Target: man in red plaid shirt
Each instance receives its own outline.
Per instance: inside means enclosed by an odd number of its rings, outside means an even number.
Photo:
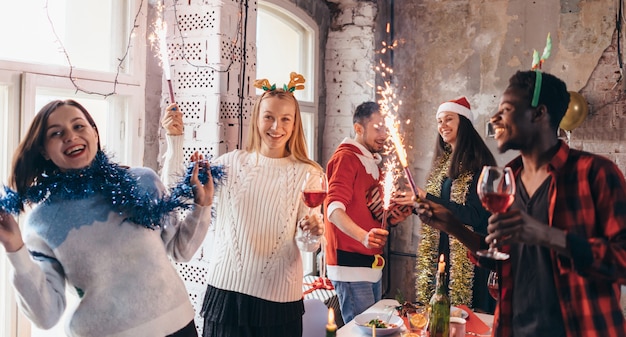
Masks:
[[[620,286],[626,276],[626,183],[623,175],[615,164],[604,157],[572,149],[557,137],[558,127],[568,107],[569,95],[564,82],[552,75],[535,71],[520,71],[510,78],[509,85],[502,96],[498,111],[491,118],[499,151],[519,150],[521,155],[509,163],[515,175],[517,187],[514,203],[507,212],[492,215],[489,220],[488,236],[482,237],[468,230],[444,208],[430,202],[419,200],[418,213],[423,222],[457,237],[473,252],[489,247],[487,243],[496,239],[500,249],[510,254],[509,260],[499,261],[471,256],[477,264],[497,270],[500,277],[500,297],[494,320],[493,335],[501,337],[518,336],[626,336],[626,323],[619,304]]]

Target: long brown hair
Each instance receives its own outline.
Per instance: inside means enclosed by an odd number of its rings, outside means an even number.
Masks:
[[[438,136],[433,163],[437,163],[440,157],[447,153],[451,153],[451,162],[448,174],[448,178],[455,179],[461,174],[465,172],[479,172],[484,165],[496,166],[496,160],[482,138],[474,128],[471,122],[466,117],[459,115],[459,125],[457,130],[456,145],[453,152],[450,145],[446,143],[440,135]]]
[[[286,144],[286,150],[297,160],[314,166],[321,169],[319,164],[309,158],[306,143],[299,104],[292,93],[279,88],[277,89],[264,91],[262,95],[257,99],[254,105],[251,118],[249,125],[249,134],[245,150],[248,152],[259,152],[261,148],[261,136],[258,129],[258,120],[260,113],[260,105],[263,100],[269,98],[276,98],[293,102],[295,106],[294,130],[290,138]]]
[[[45,159],[42,154],[46,137],[46,130],[49,117],[55,110],[62,106],[72,106],[78,108],[84,115],[88,122],[97,132],[97,128],[94,119],[82,105],[75,101],[70,99],[66,100],[55,100],[48,103],[38,112],[31,123],[27,132],[18,146],[13,158],[12,171],[9,177],[9,185],[13,188],[22,196],[42,173],[50,173],[59,168],[52,161]],[[101,150],[99,135],[98,133],[98,150]]]

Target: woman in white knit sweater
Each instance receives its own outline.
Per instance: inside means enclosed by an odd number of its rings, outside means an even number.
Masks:
[[[245,150],[236,150],[218,157],[214,163],[224,165],[225,177],[215,192],[214,206],[216,211],[215,233],[207,279],[208,286],[203,305],[204,326],[203,337],[285,336],[296,337],[302,334],[302,315],[304,311],[302,296],[302,262],[295,240],[298,224],[317,235],[323,235],[323,223],[319,217],[306,218],[308,209],[301,200],[300,189],[308,171],[321,171],[321,166],[308,158],[298,102],[291,93],[302,85],[295,83],[293,73],[292,80],[285,90],[265,85],[264,92],[258,99],[252,112],[248,142]],[[172,161],[182,150],[181,128],[180,111],[172,104],[163,121],[168,133],[168,152],[163,174],[172,174],[178,164]]]
[[[48,102],[37,114],[14,156],[10,185],[14,190],[15,202],[11,203],[8,194],[0,198],[0,242],[6,250],[13,269],[12,278],[20,308],[39,328],[48,329],[57,323],[66,308],[65,285],[75,289],[80,298],[66,325],[68,336],[108,336],[125,337],[148,336],[161,337],[166,336],[187,337],[198,336],[193,320],[194,312],[183,283],[169,260],[188,261],[202,243],[210,222],[213,184],[200,184],[197,163],[190,180],[193,189],[195,204],[183,222],[169,214],[171,198],[164,194],[165,188],[154,171],[146,168],[126,168],[111,162],[100,148],[99,136],[94,120],[83,106],[72,100]],[[27,204],[35,204],[24,225],[24,239],[16,221],[7,211],[18,214]],[[193,161],[202,158],[194,153]],[[160,211],[151,206],[164,206]]]

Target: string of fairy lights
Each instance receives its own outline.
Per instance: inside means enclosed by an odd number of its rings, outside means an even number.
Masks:
[[[77,78],[74,74],[75,67],[70,54],[64,44],[55,27],[55,23],[50,14],[49,9],[49,0],[46,0],[44,7],[45,12],[51,31],[55,38],[55,43],[58,44],[60,52],[63,54],[69,68],[67,77],[71,82],[76,92],[80,92],[91,95],[101,96],[105,98],[116,94],[120,75],[123,71],[132,47],[132,41],[139,26],[139,21],[144,5],[144,0],[140,0],[139,6],[134,14],[133,23],[126,39],[126,46],[122,55],[116,60],[117,64],[111,90],[108,92],[100,92],[89,90],[80,85]],[[177,34],[174,39],[181,41],[181,51],[178,57],[189,65],[196,68],[207,68],[220,73],[225,73],[230,71],[236,57],[235,52],[235,47],[240,43],[240,37],[248,34],[242,34],[244,7],[247,7],[247,1],[243,0],[239,2],[239,8],[237,28],[234,37],[229,38],[231,57],[229,57],[229,63],[219,69],[211,65],[205,64],[199,64],[192,62],[186,54],[186,39],[182,32],[178,18],[178,14],[177,9],[179,1],[175,0],[173,6]],[[245,62],[245,43],[242,47],[243,52],[242,63]],[[159,3],[157,10],[162,11],[163,6]]]
[[[96,92],[85,89],[78,84],[76,78],[73,74],[74,68],[70,55],[56,31],[54,22],[50,16],[48,4],[50,0],[46,0],[44,8],[45,8],[46,15],[52,31],[56,39],[56,43],[59,44],[61,52],[65,57],[67,61],[69,69],[68,77],[77,91],[92,95],[99,95],[105,98],[116,94],[116,90],[119,83],[118,79],[121,72],[128,57],[131,47],[131,42],[135,31],[138,27],[138,22],[143,5],[143,0],[141,0],[138,10],[135,14],[133,24],[127,39],[127,45],[123,55],[118,60],[112,90],[107,93]]]

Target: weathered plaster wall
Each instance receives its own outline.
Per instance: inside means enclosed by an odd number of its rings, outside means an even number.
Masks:
[[[589,114],[583,124],[571,132],[571,146],[591,152],[601,154],[614,161],[622,171],[626,173],[626,82],[620,79],[620,73],[617,68],[619,63],[617,44],[617,33],[614,31],[611,45],[606,48],[591,75],[586,85],[581,89],[581,93],[589,103]]]

